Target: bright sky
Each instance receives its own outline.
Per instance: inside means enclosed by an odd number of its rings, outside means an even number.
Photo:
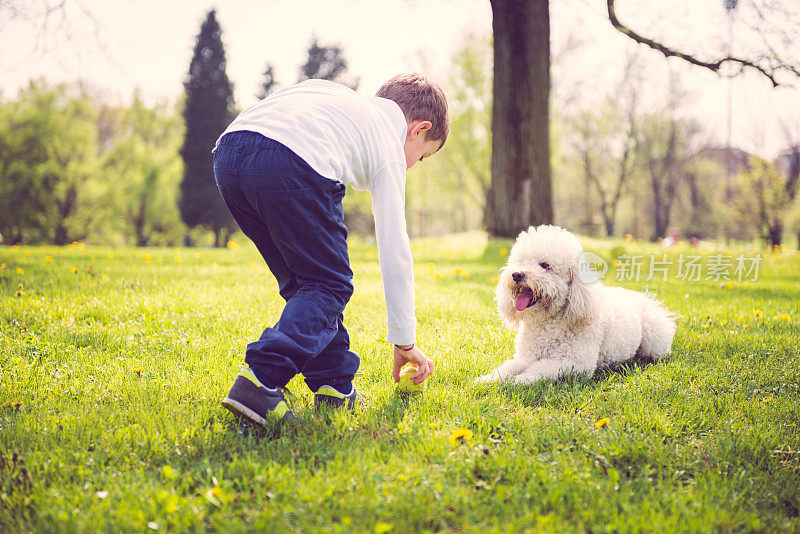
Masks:
[[[465,34],[472,32],[491,34],[490,0],[191,0],[69,0],[67,12],[52,15],[46,32],[19,16],[12,18],[7,6],[0,11],[0,90],[8,98],[32,78],[43,77],[53,81],[87,80],[112,100],[126,101],[136,88],[148,100],[174,100],[180,94],[197,32],[207,10],[216,7],[228,59],[228,74],[235,86],[237,104],[241,109],[253,103],[267,62],[274,64],[278,81],[283,85],[294,82],[312,36],[317,36],[322,44],[342,45],[352,74],[361,78],[360,90],[372,94],[382,82],[400,71],[419,70],[444,78],[451,55]],[[580,44],[558,58],[553,70],[555,104],[567,93],[583,103],[612,88],[628,51],[640,49],[647,65],[646,82],[652,101],[663,97],[671,69],[680,73],[683,85],[690,89],[684,112],[702,122],[710,139],[723,144],[726,138],[728,80],[674,60],[668,62],[656,53],[642,48],[612,29],[607,20],[604,0],[552,0],[551,4],[553,53],[561,52],[570,36]],[[784,131],[787,127],[796,143],[800,141],[800,94],[797,88],[772,89],[767,81],[751,74],[733,80],[733,144],[771,157],[789,144]],[[618,0],[618,17],[646,35],[670,40],[670,44],[712,51],[711,58],[723,49],[729,32],[721,0]],[[43,5],[56,4],[56,0],[11,0],[30,19],[42,20]],[[755,42],[753,34],[737,26],[734,52],[748,50]],[[751,17],[746,0],[741,0],[738,17]],[[797,52],[799,43],[790,44]]]

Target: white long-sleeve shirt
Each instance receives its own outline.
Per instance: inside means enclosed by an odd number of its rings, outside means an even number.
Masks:
[[[282,143],[298,155],[322,176],[370,193],[387,311],[387,338],[390,343],[405,345],[415,343],[415,327],[413,263],[405,219],[405,200],[406,166],[404,148],[408,122],[396,102],[378,97],[366,97],[341,84],[322,80],[309,80],[278,91],[241,113],[222,134],[237,131],[253,131]]]

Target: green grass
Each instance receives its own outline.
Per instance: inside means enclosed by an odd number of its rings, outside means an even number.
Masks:
[[[91,531],[307,531],[360,532],[463,531],[608,531],[637,532],[800,531],[800,306],[800,258],[794,253],[772,254],[761,263],[758,281],[676,280],[674,267],[667,280],[608,282],[655,292],[680,318],[671,359],[654,363],[636,361],[613,370],[522,387],[477,387],[471,381],[512,355],[513,333],[502,328],[492,302],[494,281],[510,241],[488,241],[480,234],[415,240],[419,344],[438,363],[424,396],[408,399],[397,394],[390,373],[390,348],[384,340],[383,299],[375,248],[359,240],[350,244],[357,288],[345,320],[363,367],[356,384],[369,398],[355,414],[337,413],[329,420],[317,418],[307,404],[312,397],[298,376],[288,386],[300,396],[297,412],[306,419],[294,429],[259,430],[240,426],[219,404],[241,364],[244,346],[279,316],[282,305],[271,276],[251,246],[225,250],[55,247],[5,247],[0,250],[0,468],[0,531],[80,532]],[[663,253],[657,246],[625,241],[585,240],[588,249],[603,256]],[[471,431],[471,439],[451,440],[462,428]],[[671,252],[671,258],[696,253],[688,248]]]

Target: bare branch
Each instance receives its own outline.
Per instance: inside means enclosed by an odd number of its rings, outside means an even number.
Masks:
[[[786,71],[800,78],[800,70],[798,66],[785,64],[774,55],[762,57],[756,60],[752,60],[731,56],[727,56],[716,60],[706,61],[699,59],[692,55],[668,47],[659,42],[652,40],[637,33],[619,21],[615,12],[615,0],[607,0],[608,18],[614,28],[635,41],[660,52],[666,57],[677,57],[691,64],[708,69],[719,74],[721,68],[725,63],[739,64],[738,75],[748,68],[758,71],[770,81],[774,87],[787,84],[777,79],[778,72]]]

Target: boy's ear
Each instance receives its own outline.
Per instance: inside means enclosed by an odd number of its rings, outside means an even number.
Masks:
[[[409,131],[409,139],[414,140],[418,135],[431,129],[432,127],[432,122],[425,120],[415,120],[410,124]]]

